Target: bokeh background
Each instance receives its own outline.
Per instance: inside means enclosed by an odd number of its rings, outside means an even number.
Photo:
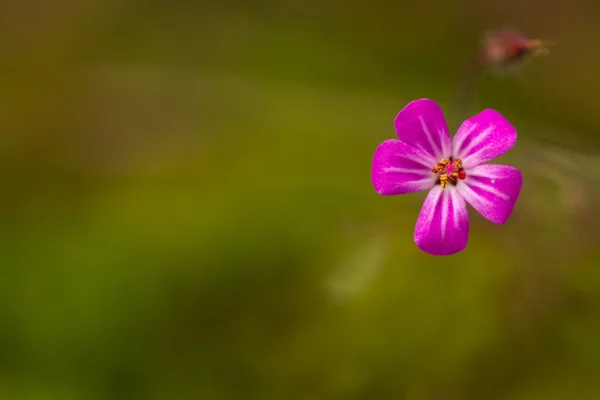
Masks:
[[[594,0],[344,1],[290,0],[266,1],[12,0],[0,2],[0,163],[3,174],[0,200],[0,400],[132,399],[436,399],[599,399],[600,365],[600,112],[600,3]],[[381,141],[394,137],[393,118],[410,100],[431,97],[445,108],[452,133],[462,120],[488,107],[501,111],[519,131],[518,144],[501,160],[524,170],[524,189],[509,223],[495,227],[472,210],[469,247],[457,256],[438,258],[420,252],[413,243],[413,229],[425,193],[388,198],[376,195],[370,183],[371,155]],[[557,41],[547,57],[527,60],[518,74],[482,73],[467,111],[454,112],[463,73],[487,29],[514,27],[528,36]]]

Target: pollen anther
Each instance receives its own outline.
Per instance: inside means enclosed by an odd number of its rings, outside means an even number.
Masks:
[[[433,173],[436,174],[445,169],[447,165],[451,162],[449,159],[441,159],[438,163],[432,170]]]
[[[439,180],[440,178],[440,183],[442,187],[442,188],[446,188],[447,184],[448,178],[447,174],[443,173],[445,174],[441,174]]]
[[[441,173],[439,176],[439,183],[443,189],[447,187],[448,182],[450,182],[454,185],[456,185],[459,179],[463,181],[466,177],[466,172],[462,168],[462,159],[451,159],[443,159],[439,160],[437,165],[433,167],[432,172],[435,174]]]

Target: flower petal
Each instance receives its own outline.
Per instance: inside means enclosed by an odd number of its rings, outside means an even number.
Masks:
[[[453,149],[452,153],[454,157],[462,159],[463,164],[463,168],[468,169],[484,163],[501,155],[508,151],[515,144],[517,137],[517,133],[515,129],[501,114],[494,110],[487,109],[473,117],[464,121],[458,130],[453,140]]]
[[[411,102],[400,111],[395,120],[394,124],[398,136],[402,141],[430,154],[437,161],[451,156],[452,145],[445,119],[443,112],[439,105],[434,101],[427,99],[419,99]]]
[[[468,170],[466,179],[458,183],[456,188],[460,194],[467,202],[487,219],[497,224],[503,224],[507,221],[513,210],[522,186],[522,175],[520,171],[513,167],[502,165],[484,164]]]
[[[454,187],[449,186],[444,190],[441,185],[437,185],[429,192],[418,218],[414,234],[414,240],[420,250],[435,255],[451,255],[460,252],[466,247],[468,240],[469,224],[466,203]]]
[[[432,172],[432,168],[438,162],[432,162],[430,156],[423,152],[407,144],[395,139],[391,139],[383,142],[378,147],[375,152],[372,165],[372,171],[371,175],[374,188],[380,195],[395,195],[421,191],[429,189],[434,186],[438,176]]]

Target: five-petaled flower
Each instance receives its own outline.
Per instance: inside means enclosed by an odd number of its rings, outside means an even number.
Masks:
[[[452,141],[449,135],[443,112],[437,103],[427,98],[410,102],[397,116],[394,124],[399,140],[393,139],[382,142],[375,151],[372,167],[372,182],[378,194],[389,196],[429,190],[416,224],[414,239],[419,249],[434,255],[450,255],[462,251],[467,246],[469,226],[466,202],[490,221],[500,225],[507,221],[514,207],[522,186],[522,175],[518,169],[506,165],[484,164],[508,151],[516,142],[517,132],[509,122],[498,112],[488,109],[463,122]]]

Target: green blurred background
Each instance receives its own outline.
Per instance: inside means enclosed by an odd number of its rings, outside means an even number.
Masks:
[[[120,0],[10,0],[0,3],[0,162],[4,175],[0,199],[0,400],[127,399],[545,399],[600,399],[600,228],[600,79],[600,3],[590,0],[359,1],[355,2],[304,0],[203,2]],[[524,188],[511,221],[496,227],[472,210],[469,247],[457,256],[437,258],[418,251],[411,236],[425,193],[388,198],[376,195],[370,183],[371,157],[379,142],[394,137],[393,120],[403,105],[422,96],[437,100],[447,112],[450,130],[485,107],[500,110],[520,132],[517,145],[501,160],[524,170]],[[453,113],[461,75],[485,30],[507,26],[558,43],[547,57],[529,60],[518,75],[483,74],[468,114]]]

